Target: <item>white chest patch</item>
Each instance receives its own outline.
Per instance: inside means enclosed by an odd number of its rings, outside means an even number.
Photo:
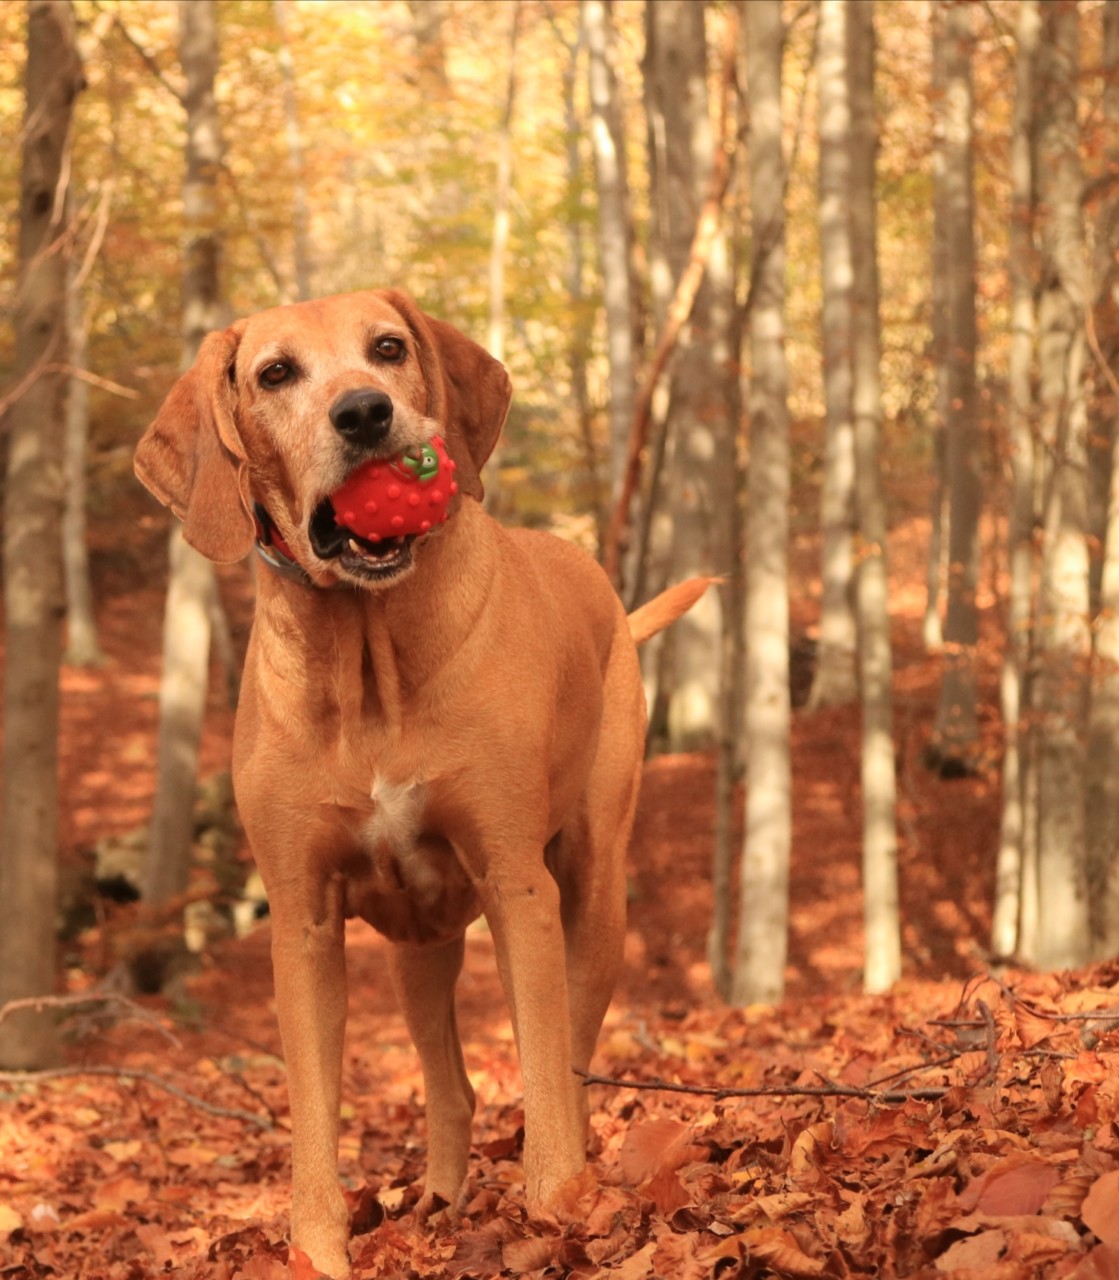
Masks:
[[[424,789],[422,783],[392,783],[377,775],[371,789],[371,796],[375,804],[375,811],[365,824],[363,833],[366,845],[373,852],[384,844],[399,855],[405,854],[413,848],[421,827],[424,809]]]

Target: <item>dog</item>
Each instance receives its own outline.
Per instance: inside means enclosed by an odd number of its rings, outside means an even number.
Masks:
[[[392,978],[422,1065],[430,1137],[420,1218],[456,1202],[465,1181],[474,1101],[455,1024],[454,987],[463,960],[465,927],[482,912],[490,928],[522,1066],[525,1117],[524,1174],[529,1208],[542,1209],[585,1164],[586,1102],[576,1071],[587,1068],[621,962],[625,923],[625,856],[640,780],[647,718],[635,646],[685,612],[709,584],[704,578],[681,583],[627,617],[604,571],[585,552],[545,532],[506,528],[483,512],[481,473],[503,426],[511,398],[509,375],[485,350],[397,290],[376,290],[277,307],[210,334],[137,445],[134,468],[143,484],[181,519],[185,540],[214,562],[238,562],[256,547],[263,558],[234,734],[233,777],[240,814],[269,896],[277,1013],[287,1067],[292,1126],[291,1240],[329,1277],[350,1277],[347,1212],[337,1173],[341,1059],[346,1015],[345,920],[360,915],[390,940]],[[429,529],[375,539],[355,534],[330,500],[362,467],[431,451],[443,441],[455,491],[443,520]]]

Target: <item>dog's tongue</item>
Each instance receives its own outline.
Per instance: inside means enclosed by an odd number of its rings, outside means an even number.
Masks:
[[[430,442],[389,459],[374,460],[359,467],[331,497],[336,523],[372,543],[385,539],[425,533],[446,519],[451,499],[459,489],[453,477],[456,465],[448,455],[444,441],[436,435]]]

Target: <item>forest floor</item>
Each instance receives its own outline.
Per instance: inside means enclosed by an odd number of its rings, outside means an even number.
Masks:
[[[984,751],[978,775],[944,782],[921,763],[938,693],[938,664],[921,646],[924,523],[903,510],[892,543],[904,977],[888,996],[861,995],[859,719],[855,708],[794,715],[795,818],[787,997],[778,1007],[727,1008],[714,996],[704,950],[711,911],[714,763],[707,755],[661,757],[648,763],[631,855],[630,917],[624,973],[596,1057],[590,1174],[546,1220],[527,1218],[518,1178],[522,1117],[518,1068],[487,934],[472,930],[460,990],[460,1024],[478,1100],[470,1194],[462,1213],[422,1229],[413,1216],[426,1145],[419,1071],[389,985],[383,943],[365,926],[350,929],[350,1018],[344,1069],[341,1170],[353,1210],[355,1277],[616,1276],[620,1279],[771,1276],[1119,1279],[1119,963],[1053,976],[992,964],[987,954],[998,816],[999,737],[996,690],[1001,602],[993,579],[984,581],[981,679]],[[176,995],[110,999],[102,981],[139,930],[136,907],[98,903],[96,919],[73,932],[65,953],[68,990],[101,995],[67,1022],[67,1073],[25,1084],[0,1079],[0,1280],[276,1277],[313,1274],[288,1247],[289,1119],[272,999],[267,920],[241,938],[213,939]],[[144,824],[153,792],[165,526],[139,506],[95,525],[95,564],[105,665],[65,671],[62,785],[66,882],[84,894],[96,842]],[[202,755],[203,776],[227,768],[232,719],[219,677],[214,679]],[[243,643],[252,585],[243,567],[222,571],[223,594]],[[816,579],[809,540],[796,542],[799,581]],[[796,627],[809,632],[816,602],[794,599]]]

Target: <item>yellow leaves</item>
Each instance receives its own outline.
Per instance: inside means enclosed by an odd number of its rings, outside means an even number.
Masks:
[[[13,1233],[24,1226],[22,1215],[9,1205],[0,1203],[0,1242],[4,1241]]]

